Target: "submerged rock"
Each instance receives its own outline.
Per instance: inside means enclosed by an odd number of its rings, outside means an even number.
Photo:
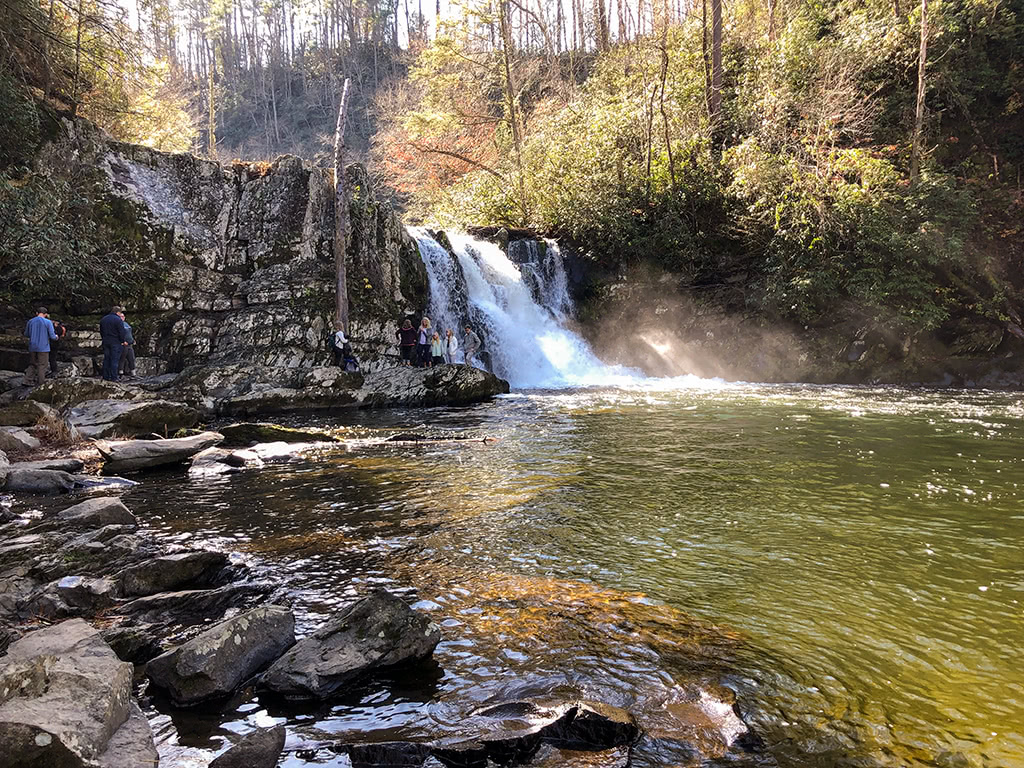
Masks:
[[[266,664],[277,658],[294,643],[294,617],[291,610],[282,606],[269,605],[254,609],[219,624],[190,641],[152,660],[147,664],[146,673],[154,685],[167,691],[176,704],[186,706],[229,694]]]
[[[286,728],[282,725],[271,728],[260,729],[246,735],[237,743],[210,763],[209,768],[275,768],[286,741]]]
[[[148,723],[131,701],[132,665],[120,661],[95,630],[83,621],[75,619],[36,631],[11,644],[0,671],[0,758],[0,767],[33,766],[59,768],[66,766],[99,765],[114,768],[133,766],[156,765],[156,753]],[[130,754],[135,762],[124,762]]]
[[[247,469],[263,467],[264,463],[261,457],[257,453],[246,449],[231,450],[215,447],[204,450],[194,456],[188,472],[190,478],[199,478],[239,473]]]
[[[300,641],[268,669],[261,679],[261,686],[280,695],[297,698],[328,698],[356,679],[382,668],[429,657],[441,638],[439,629],[426,616],[411,609],[400,599],[383,590],[377,590],[345,609],[308,637]]]
[[[216,432],[204,432],[190,437],[155,440],[137,440],[110,442],[98,442],[96,446],[105,460],[104,471],[115,472],[131,472],[163,465],[180,463],[207,448],[214,446],[223,440],[223,436]]]
[[[353,768],[383,768],[383,766],[393,766],[397,768],[415,768],[422,765],[430,755],[430,747],[426,744],[411,742],[382,742],[374,743],[348,745],[346,748]]]
[[[338,442],[337,438],[325,432],[292,428],[271,423],[257,422],[244,422],[228,425],[218,430],[225,436],[225,445],[238,446],[250,446],[257,443],[266,443],[283,442],[287,443],[332,442]]]

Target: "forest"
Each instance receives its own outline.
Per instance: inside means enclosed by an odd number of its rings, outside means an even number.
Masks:
[[[556,237],[602,269],[642,263],[680,275],[692,291],[762,320],[812,326],[849,313],[907,332],[936,329],[969,315],[1023,338],[1021,310],[1024,300],[1021,169],[1024,152],[1024,2],[1020,0],[733,0],[427,0],[205,0],[0,0],[0,97],[9,106],[0,117],[0,247],[9,300],[57,275],[86,292],[95,281],[130,282],[146,269],[125,252],[108,253],[77,206],[93,205],[83,178],[33,175],[31,158],[45,142],[51,115],[68,113],[94,121],[117,140],[221,159],[267,160],[290,152],[327,167],[342,81],[353,80],[349,146],[411,221],[454,228],[508,227]]]

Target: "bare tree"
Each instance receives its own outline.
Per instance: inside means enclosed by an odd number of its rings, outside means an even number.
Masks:
[[[917,183],[919,177],[921,154],[921,145],[925,103],[927,46],[928,34],[927,7],[927,0],[921,0],[920,43],[917,91],[915,117],[910,162],[910,177],[912,185]]]
[[[344,172],[344,134],[350,88],[350,80],[345,78],[338,114],[334,144],[335,230],[334,246],[336,271],[336,324],[339,330],[347,330],[349,318],[346,263],[349,216],[348,200]]]
[[[712,0],[712,61],[711,84],[711,104],[710,113],[713,130],[720,119],[721,105],[721,95],[723,74],[722,67],[722,0]]]

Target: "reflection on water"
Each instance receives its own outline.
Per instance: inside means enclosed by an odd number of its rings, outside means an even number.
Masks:
[[[507,696],[580,693],[630,708],[655,737],[638,756],[635,765],[688,765],[685,739],[713,738],[714,707],[699,691],[724,682],[768,743],[767,765],[1024,766],[1024,652],[1020,643],[1024,593],[1021,406],[1012,394],[938,393],[843,388],[730,386],[679,391],[550,392],[513,396],[469,409],[353,414],[368,435],[420,427],[487,433],[499,442],[377,445],[323,452],[304,461],[222,479],[190,482],[178,474],[162,475],[132,492],[129,502],[151,525],[185,541],[202,541],[238,553],[282,585],[279,596],[295,603],[302,632],[371,585],[382,584],[415,602],[444,627],[445,640],[419,678],[381,679],[314,711],[281,711],[243,691],[226,714],[164,714],[155,719],[169,764],[204,764],[225,733],[287,719],[291,749],[374,730],[387,738],[431,736],[456,730],[463,715],[481,702]],[[294,751],[284,765],[301,764]]]

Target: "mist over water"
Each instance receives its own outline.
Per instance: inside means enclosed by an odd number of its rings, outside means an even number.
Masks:
[[[490,369],[517,389],[555,389],[602,386],[656,389],[720,386],[724,382],[685,376],[668,379],[650,379],[637,369],[603,363],[571,325],[573,309],[562,255],[555,241],[517,241],[510,244],[511,258],[496,244],[465,235],[448,233],[455,257],[424,230],[412,230],[428,272],[430,295],[429,315],[436,329],[456,329],[461,347],[467,321],[482,338]]]

